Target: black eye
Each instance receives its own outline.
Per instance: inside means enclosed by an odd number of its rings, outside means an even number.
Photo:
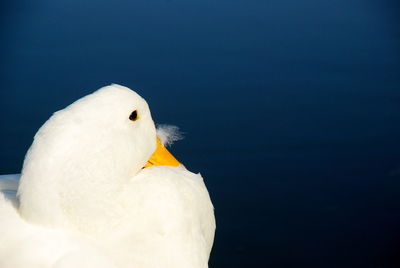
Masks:
[[[136,121],[138,119],[138,115],[137,110],[135,110],[130,114],[129,119],[132,121]]]

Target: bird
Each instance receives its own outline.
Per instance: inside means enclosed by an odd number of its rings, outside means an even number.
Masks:
[[[208,261],[213,244],[216,226],[213,205],[201,174],[191,172],[169,152],[166,146],[180,137],[176,127],[166,126],[156,127],[147,102],[136,92],[122,85],[112,84],[101,88],[54,113],[37,132],[32,143],[25,156],[21,174],[0,175],[0,268],[65,268],[69,267],[130,268],[182,267],[201,268],[208,267]]]

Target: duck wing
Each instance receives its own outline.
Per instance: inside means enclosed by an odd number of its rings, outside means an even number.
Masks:
[[[32,224],[24,220],[20,215],[18,211],[18,203],[17,192],[20,174],[0,175],[0,267],[5,268],[59,268],[80,267],[89,268],[93,267],[106,268],[115,268],[114,264],[107,257],[102,255],[90,242],[78,234],[62,230],[58,230]]]
[[[3,194],[4,198],[11,202],[11,203],[14,207],[18,207],[19,205],[19,201],[17,197],[17,193],[19,182],[19,181],[21,174],[9,174],[5,175],[0,175],[0,192]]]

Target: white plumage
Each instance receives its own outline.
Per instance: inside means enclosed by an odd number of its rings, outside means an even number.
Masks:
[[[103,88],[79,100],[53,115],[39,130],[26,156],[18,189],[18,199],[14,198],[18,176],[0,177],[0,228],[0,268],[13,268],[38,267],[42,268],[87,267],[143,268],[156,267],[197,268],[206,267],[213,242],[215,227],[213,208],[201,175],[189,172],[182,166],[153,166],[141,169],[156,149],[156,130],[147,103],[137,94],[124,86],[112,85]],[[172,135],[168,138],[168,128],[164,127],[159,135],[161,140],[168,143],[178,138],[176,129],[170,128]],[[135,109],[138,114],[138,120],[132,121],[128,118]]]

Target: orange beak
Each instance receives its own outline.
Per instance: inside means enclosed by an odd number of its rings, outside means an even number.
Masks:
[[[170,166],[178,166],[182,164],[166,149],[166,148],[161,142],[159,138],[157,136],[157,146],[156,150],[150,158],[147,163],[144,167],[145,168],[155,165]]]

